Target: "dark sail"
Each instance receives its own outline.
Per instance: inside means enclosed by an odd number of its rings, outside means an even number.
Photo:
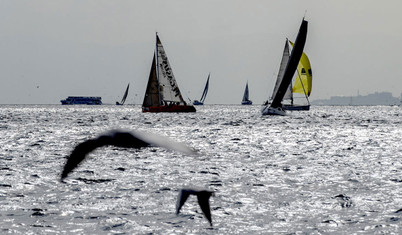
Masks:
[[[129,88],[129,83],[128,85],[122,99],[120,103],[116,102],[116,104],[121,105],[123,105],[124,104],[128,94]]]
[[[204,90],[201,98],[200,101],[201,102],[203,103],[206,97],[208,91],[209,83],[210,74],[209,73],[208,77]]]
[[[159,84],[157,79],[156,70],[156,62],[155,53],[154,55],[151,68],[147,87],[143,103],[143,107],[147,107],[159,105],[160,104],[159,91]]]
[[[283,106],[281,103],[288,88],[292,80],[294,74],[296,70],[302,54],[306,40],[307,34],[308,22],[303,19],[302,23],[299,30],[293,49],[291,53],[280,85],[277,92],[273,98],[271,105],[271,107],[276,108]]]

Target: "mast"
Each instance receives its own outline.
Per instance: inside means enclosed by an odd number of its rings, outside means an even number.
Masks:
[[[161,94],[161,90],[160,90],[161,88],[159,80],[159,70],[158,53],[158,43],[159,39],[157,31],[156,33],[156,43],[155,47],[156,47],[155,51],[156,65],[156,75],[158,86],[159,103],[159,105],[161,105],[163,101]]]

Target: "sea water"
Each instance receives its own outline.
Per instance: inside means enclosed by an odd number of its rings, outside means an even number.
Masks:
[[[39,234],[333,234],[401,234],[402,225],[402,107],[376,106],[344,107],[314,106],[307,112],[293,112],[286,116],[261,116],[259,106],[221,105],[197,106],[197,113],[142,113],[139,105],[114,106],[0,105],[0,233]],[[58,179],[67,157],[77,144],[113,128],[152,132],[186,144],[200,154],[191,156],[170,150],[154,147],[137,150],[114,147],[106,147],[95,150],[63,183]],[[215,196],[210,198],[213,227],[205,219],[194,196],[190,197],[177,216],[175,210],[178,190],[185,187],[203,188],[215,191]]]

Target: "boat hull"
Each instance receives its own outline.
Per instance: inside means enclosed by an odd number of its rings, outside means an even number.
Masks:
[[[245,105],[252,105],[252,101],[248,100],[249,101],[242,101],[242,103],[240,104]]]
[[[146,107],[142,107],[142,112],[150,112],[154,113],[161,112],[196,112],[196,108],[195,110],[194,106],[180,105],[168,105],[166,106],[156,106]]]
[[[70,96],[64,100],[62,100],[60,101],[62,105],[102,105],[101,97],[90,97],[74,96]]]
[[[261,111],[263,116],[264,115],[273,115],[286,116],[286,111],[280,107],[276,108],[275,108],[268,106],[262,106]]]
[[[197,101],[199,100],[194,100],[193,103],[193,105],[203,105],[203,102]]]
[[[295,111],[306,111],[310,110],[310,105],[284,105],[283,108],[284,110]]]

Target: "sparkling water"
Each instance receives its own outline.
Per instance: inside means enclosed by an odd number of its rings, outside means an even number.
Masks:
[[[286,116],[261,116],[259,106],[221,105],[197,106],[197,113],[142,113],[139,105],[66,106],[56,105],[0,105],[0,233],[41,234],[269,234],[399,234],[402,228],[402,108],[395,106],[338,106],[312,106],[309,112],[293,112]],[[190,156],[171,150],[155,147],[137,150],[114,147],[99,148],[91,153],[87,159],[67,177],[64,183],[60,182],[61,170],[68,156],[77,144],[113,128],[152,132],[186,144],[198,151],[199,156]],[[195,197],[190,197],[177,216],[175,210],[178,190],[184,187],[206,188],[215,191],[215,196],[210,199],[213,227],[205,219]]]

